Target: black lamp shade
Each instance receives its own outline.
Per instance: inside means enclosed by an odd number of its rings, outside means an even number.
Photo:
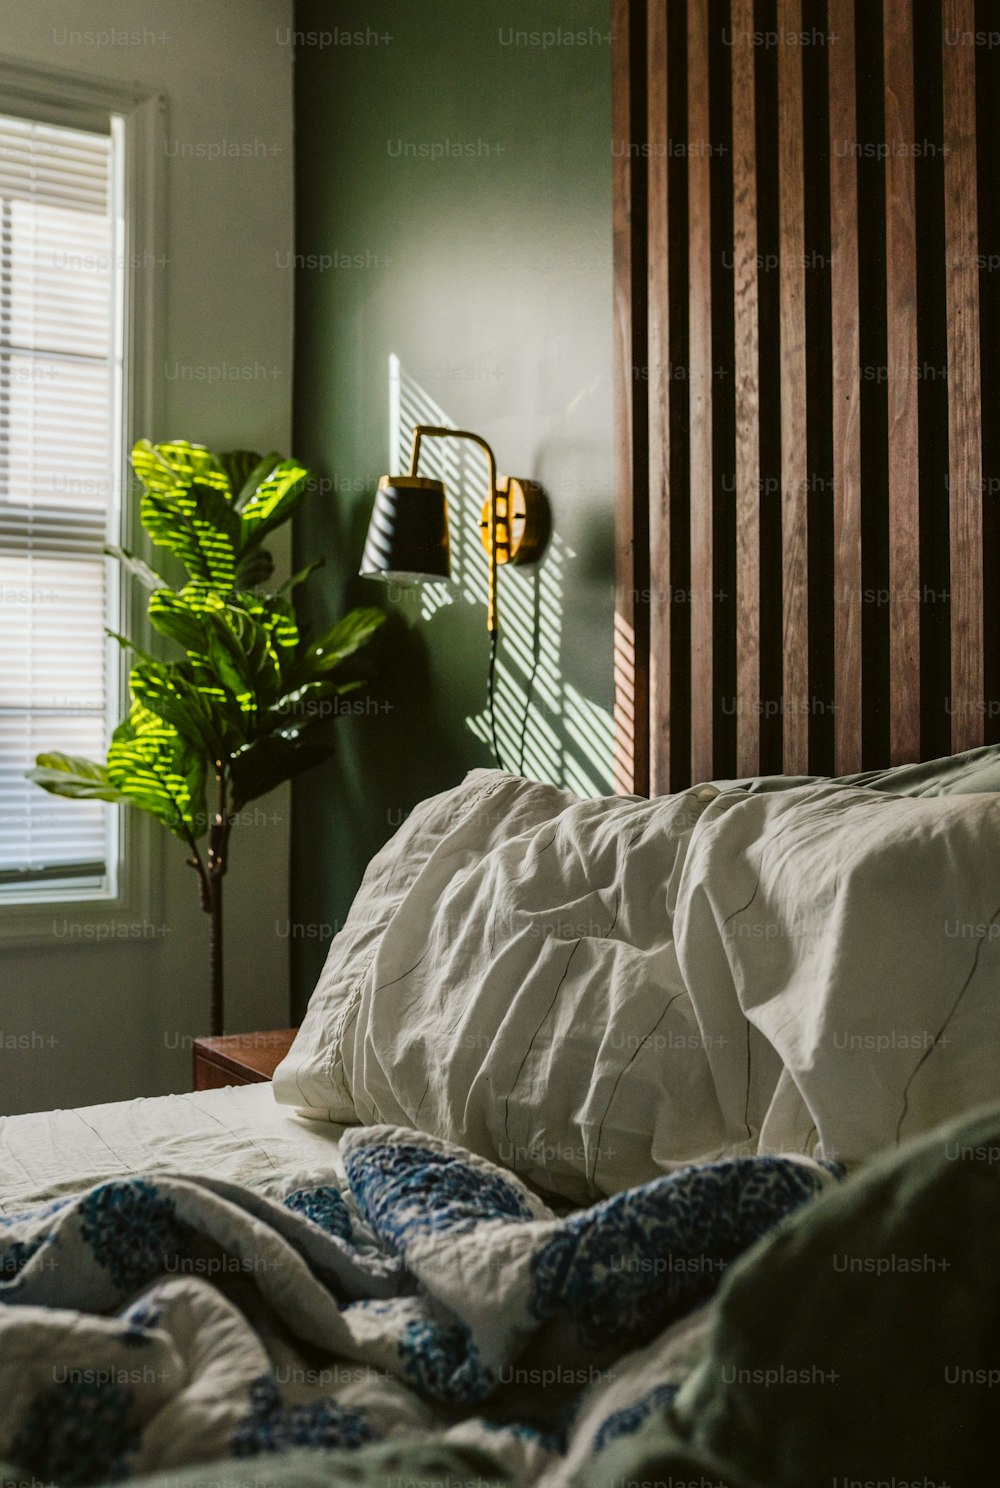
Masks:
[[[386,476],[380,481],[369,526],[360,572],[362,576],[402,585],[450,579],[450,548],[445,488],[440,481],[409,476]]]

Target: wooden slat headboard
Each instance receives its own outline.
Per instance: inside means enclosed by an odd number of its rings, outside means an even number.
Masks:
[[[940,755],[1000,738],[1000,606],[997,601],[1000,512],[1000,123],[1000,5],[991,0],[613,0],[615,118],[613,124],[617,421],[617,764],[620,789],[661,793],[703,778],[783,771],[835,773]]]

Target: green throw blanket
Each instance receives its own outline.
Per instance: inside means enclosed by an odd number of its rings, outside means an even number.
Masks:
[[[866,1169],[772,1232],[731,1269],[714,1303],[705,1357],[672,1405],[601,1460],[599,1476],[582,1476],[578,1485],[704,1483],[719,1488],[979,1488],[1000,1481],[1000,1107],[991,1107],[940,1128]]]

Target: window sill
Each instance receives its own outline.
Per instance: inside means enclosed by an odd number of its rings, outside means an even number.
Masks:
[[[50,896],[11,895],[5,900],[0,899],[0,948],[82,948],[88,946],[126,944],[161,944],[170,929],[163,923],[160,881],[161,845],[159,829],[152,820],[129,811],[123,822],[123,865],[119,874],[120,892],[110,895],[98,889],[76,891],[54,887]]]

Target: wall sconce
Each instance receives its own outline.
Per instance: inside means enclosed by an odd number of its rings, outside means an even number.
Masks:
[[[440,426],[420,425],[414,426],[409,471],[405,476],[383,476],[379,482],[360,569],[360,575],[404,586],[450,579],[450,542],[446,491],[443,482],[417,476],[422,439],[434,437],[471,440],[485,452],[489,470],[489,486],[480,517],[481,540],[489,561],[487,626],[491,641],[488,686],[488,698],[493,752],[500,764],[494,716],[494,693],[498,624],[498,571],[501,566],[532,563],[540,558],[548,537],[548,509],[540,488],[529,480],[498,476],[495,457],[490,445],[476,433]]]

